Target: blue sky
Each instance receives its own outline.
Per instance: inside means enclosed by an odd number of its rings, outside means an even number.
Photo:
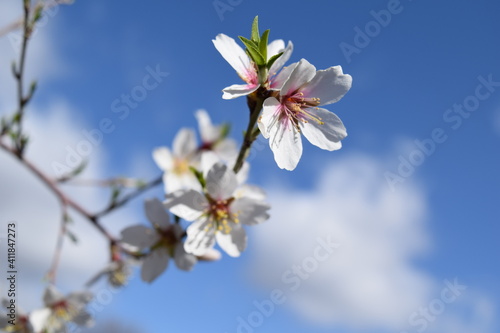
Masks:
[[[100,161],[95,173],[103,177],[117,175],[152,177],[159,173],[151,158],[152,148],[170,144],[180,127],[197,127],[193,112],[204,107],[216,122],[230,122],[236,140],[246,125],[247,110],[244,98],[222,101],[221,89],[241,80],[214,48],[211,40],[219,33],[248,36],[253,16],[259,15],[261,30],[271,29],[271,39],[292,40],[295,48],[289,63],[305,58],[321,70],[338,64],[353,77],[353,87],[340,102],[327,107],[342,119],[349,134],[339,152],[326,152],[305,142],[303,158],[294,173],[278,169],[264,140],[253,158],[250,181],[268,190],[274,217],[265,225],[252,228],[248,251],[240,259],[223,258],[221,262],[198,265],[192,273],[183,273],[172,266],[157,282],[146,286],[137,277],[98,314],[98,320],[116,319],[147,332],[237,332],[238,316],[245,317],[255,310],[253,301],[266,299],[277,283],[275,277],[310,253],[319,231],[338,231],[338,239],[348,251],[328,260],[315,277],[275,311],[255,332],[416,332],[416,326],[404,326],[410,313],[439,296],[445,280],[457,279],[469,288],[430,325],[427,331],[494,332],[500,299],[498,257],[500,179],[498,175],[500,132],[500,82],[500,58],[498,2],[492,0],[431,2],[423,0],[381,1],[220,1],[232,9],[219,14],[211,1],[155,1],[139,6],[136,2],[87,0],[60,8],[35,35],[33,51],[28,66],[31,76],[39,79],[39,89],[32,104],[40,124],[54,116],[53,105],[59,104],[76,141],[82,130],[96,129],[103,118],[110,118],[117,129],[103,137],[103,142],[89,158]],[[141,83],[149,68],[158,67],[170,74],[122,120],[112,109],[112,103]],[[392,188],[387,181],[388,172],[398,176],[401,161],[413,157],[425,156],[409,177],[402,177]],[[428,141],[439,128],[446,138],[430,155],[420,154],[414,140]],[[119,217],[125,226],[144,220],[140,200]],[[306,302],[315,300],[309,288],[314,284],[329,298],[316,307]],[[367,289],[366,300],[354,291],[373,282],[381,278],[380,288]],[[393,11],[385,27],[376,22],[374,13]],[[376,265],[356,264],[373,251]],[[2,94],[2,114],[10,113],[8,95]],[[368,34],[369,41],[359,45],[358,29]],[[465,102],[464,116],[449,110]],[[356,47],[357,51],[346,57],[345,45]],[[148,196],[163,196],[161,187],[149,192]],[[9,57],[2,57],[2,65],[8,69]],[[3,76],[1,85],[14,83]],[[391,281],[401,285],[391,290]],[[0,22],[10,22],[5,14]]]

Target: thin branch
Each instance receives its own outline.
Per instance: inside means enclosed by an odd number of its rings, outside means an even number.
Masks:
[[[55,250],[53,260],[50,268],[46,276],[48,281],[53,284],[55,284],[56,277],[61,255],[65,237],[67,230],[67,223],[69,218],[66,204],[61,203],[61,224],[59,232]]]
[[[102,233],[112,242],[117,242],[114,238],[99,222],[96,215],[89,212],[79,204],[74,201],[59,189],[58,185],[54,182],[42,171],[31,162],[24,157],[18,155],[16,149],[7,146],[7,145],[0,141],[0,148],[13,155],[17,157],[20,162],[24,165],[44,183],[56,196],[60,200],[61,204],[65,204],[73,209],[88,220]]]
[[[124,205],[144,192],[148,190],[161,184],[162,182],[162,175],[158,176],[158,177],[142,186],[136,190],[125,195],[119,200],[111,202],[111,203],[108,207],[94,215],[95,219],[99,218],[108,214],[112,211]]]

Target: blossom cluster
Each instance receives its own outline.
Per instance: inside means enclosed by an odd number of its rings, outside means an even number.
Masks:
[[[167,267],[171,258],[180,270],[191,270],[198,260],[217,260],[221,254],[213,248],[217,245],[229,256],[238,257],[247,246],[247,235],[244,226],[260,224],[268,219],[270,206],[266,203],[264,190],[246,183],[249,167],[246,156],[253,141],[261,134],[268,140],[278,167],[292,171],[297,166],[302,154],[301,133],[313,144],[329,151],[341,149],[341,141],[347,134],[342,121],[333,113],[321,107],[339,101],[351,87],[352,77],[343,73],[340,65],[319,71],[305,59],[284,67],[292,55],[293,43],[280,40],[269,41],[269,30],[259,34],[257,17],[252,25],[251,39],[240,37],[245,50],[232,38],[223,34],[218,34],[212,43],[226,61],[234,68],[245,84],[235,84],[223,89],[223,99],[230,99],[246,96],[251,116],[244,142],[238,152],[236,141],[228,138],[228,125],[213,125],[207,112],[203,110],[196,111],[201,141],[197,144],[195,131],[185,128],[180,130],[173,141],[172,149],[161,147],[154,150],[153,158],[163,173],[165,200],[152,199],[145,201],[145,211],[151,226],[137,225],[131,226],[122,231],[122,242],[131,246],[142,262],[141,276],[144,281],[153,282]],[[190,223],[184,231],[182,220]]]
[[[157,147],[151,155],[161,171],[165,194],[162,199],[153,198],[145,200],[144,209],[150,225],[136,224],[123,229],[119,240],[111,239],[111,263],[89,282],[88,287],[105,275],[113,286],[123,286],[128,279],[130,263],[140,263],[142,281],[153,282],[168,268],[171,258],[179,270],[190,271],[198,261],[215,261],[222,257],[216,246],[231,257],[238,257],[247,247],[247,227],[268,221],[270,208],[263,189],[246,183],[250,168],[247,157],[252,144],[261,133],[268,141],[276,162],[280,169],[295,170],[302,154],[302,135],[311,143],[319,148],[331,151],[341,149],[341,142],[348,134],[339,116],[321,107],[339,101],[351,87],[352,77],[344,73],[339,65],[320,71],[304,58],[285,67],[293,52],[293,43],[280,40],[269,41],[269,30],[259,34],[257,17],[253,24],[250,38],[239,37],[245,48],[243,48],[232,38],[220,33],[213,41],[215,48],[235,70],[244,83],[232,85],[223,89],[222,99],[231,99],[246,96],[250,112],[249,124],[240,148],[236,141],[228,137],[229,124],[214,124],[206,110],[198,110],[195,114],[198,122],[199,142],[193,129],[181,128],[176,135],[171,147]],[[15,323],[11,322],[8,314],[0,315],[0,328],[9,332],[60,333],[67,332],[67,323],[71,322],[83,326],[91,325],[92,319],[85,309],[93,295],[87,291],[63,295],[49,284],[43,298],[45,307],[27,314],[17,308]]]

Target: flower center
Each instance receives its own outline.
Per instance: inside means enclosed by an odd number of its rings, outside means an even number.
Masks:
[[[70,321],[72,317],[71,314],[72,310],[69,308],[69,304],[65,301],[67,300],[62,300],[52,305],[53,312],[56,317],[62,319],[66,321]]]
[[[175,158],[174,162],[173,171],[174,173],[178,175],[182,175],[188,172],[189,170],[189,164],[187,160],[183,158]]]
[[[315,97],[304,97],[304,94],[301,92],[295,92],[294,94],[287,96],[282,96],[282,114],[281,116],[282,120],[286,118],[290,120],[300,132],[299,122],[307,123],[311,120],[316,122],[321,125],[324,123],[321,118],[313,114],[309,109],[317,107],[320,103],[320,99]]]
[[[230,222],[235,223],[239,223],[238,213],[232,213],[229,207],[232,202],[234,198],[223,200],[215,200],[208,197],[210,205],[207,214],[212,222],[209,226],[213,226],[216,230],[226,234],[230,233],[231,229]]]

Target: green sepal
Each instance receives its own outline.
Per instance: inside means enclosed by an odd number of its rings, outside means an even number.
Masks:
[[[270,69],[277,59],[282,56],[284,52],[281,52],[271,57],[267,63],[266,67],[269,69]]]
[[[265,65],[266,60],[260,52],[258,47],[253,41],[249,40],[245,37],[239,36],[240,40],[243,42],[250,57],[257,65]]]
[[[260,40],[260,35],[258,25],[258,16],[256,16],[253,21],[252,25],[251,36],[251,40],[255,42],[257,44],[259,44]]]
[[[190,170],[195,176],[202,187],[203,188],[207,187],[206,186],[206,182],[202,173],[203,172],[201,172],[195,168],[191,166],[189,168]]]
[[[268,39],[270,31],[269,29],[265,31],[264,32],[261,37],[259,44],[259,50],[265,60],[267,60],[267,53]]]

